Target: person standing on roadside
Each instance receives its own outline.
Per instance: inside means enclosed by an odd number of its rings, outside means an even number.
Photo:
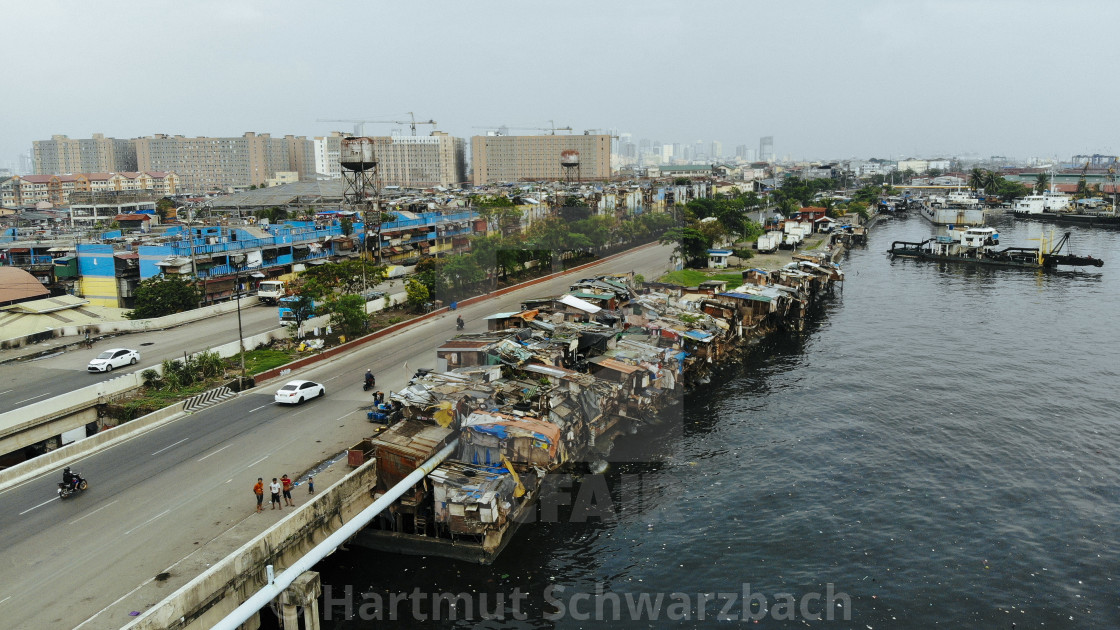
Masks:
[[[263,505],[263,478],[259,478],[253,488],[253,490],[256,496],[256,512],[258,513],[263,510],[262,503]]]
[[[271,499],[271,509],[277,509],[277,506],[283,507],[280,500],[281,485],[275,477],[270,485]]]
[[[308,489],[308,493],[310,494],[314,494],[314,479],[313,477],[309,477],[307,483]]]
[[[281,478],[282,490],[284,501],[286,506],[295,507],[294,504],[291,493],[292,485],[292,481],[286,473]]]

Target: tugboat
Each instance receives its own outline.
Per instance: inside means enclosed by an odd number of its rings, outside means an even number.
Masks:
[[[1060,265],[1103,267],[1103,260],[1090,256],[1079,256],[1068,252],[1070,232],[1066,232],[1055,244],[1052,236],[1044,238],[1039,248],[1016,247],[997,249],[1000,234],[992,227],[964,227],[956,228],[951,225],[946,228],[946,234],[920,242],[895,241],[887,253],[893,258],[898,257],[993,266],[1019,267],[1033,269],[1052,269]]]

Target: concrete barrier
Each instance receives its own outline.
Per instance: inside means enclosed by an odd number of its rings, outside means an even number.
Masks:
[[[236,300],[157,318],[151,318],[87,324],[83,325],[63,326],[25,336],[0,340],[0,349],[18,348],[50,338],[67,337],[81,337],[88,331],[93,336],[139,332],[171,328],[214,316],[236,311],[238,307]],[[241,309],[257,305],[260,300],[255,296],[241,298]]]
[[[16,465],[0,471],[0,491],[86,456],[92,451],[115,444],[158,427],[176,418],[183,411],[183,403],[179,402],[131,421],[100,432],[93,436],[72,443]]]
[[[371,460],[331,486],[219,562],[152,607],[134,621],[125,626],[124,630],[185,630],[189,628],[211,628],[268,582],[265,566],[272,565],[278,570],[290,565],[331,534],[334,529],[350,520],[373,502],[370,491],[375,481],[375,463]]]

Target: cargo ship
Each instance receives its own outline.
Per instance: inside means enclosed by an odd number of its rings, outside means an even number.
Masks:
[[[984,266],[1015,267],[1033,269],[1051,269],[1061,266],[1103,266],[1103,261],[1090,255],[1080,256],[1069,252],[1069,232],[1065,233],[1057,242],[1053,242],[1053,237],[1043,239],[1041,246],[1037,248],[1021,247],[1007,247],[999,249],[999,233],[992,227],[948,226],[945,234],[919,242],[894,241],[887,253],[893,258],[908,258]]]

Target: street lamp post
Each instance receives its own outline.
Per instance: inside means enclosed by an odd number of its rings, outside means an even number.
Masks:
[[[241,288],[240,279],[241,267],[237,268],[235,283],[236,283],[235,289],[237,292],[236,298],[239,341],[239,351],[240,371],[238,387],[238,391],[243,390],[243,384],[246,374],[244,353],[245,353],[240,303]],[[259,272],[254,272],[250,277],[266,277]]]

